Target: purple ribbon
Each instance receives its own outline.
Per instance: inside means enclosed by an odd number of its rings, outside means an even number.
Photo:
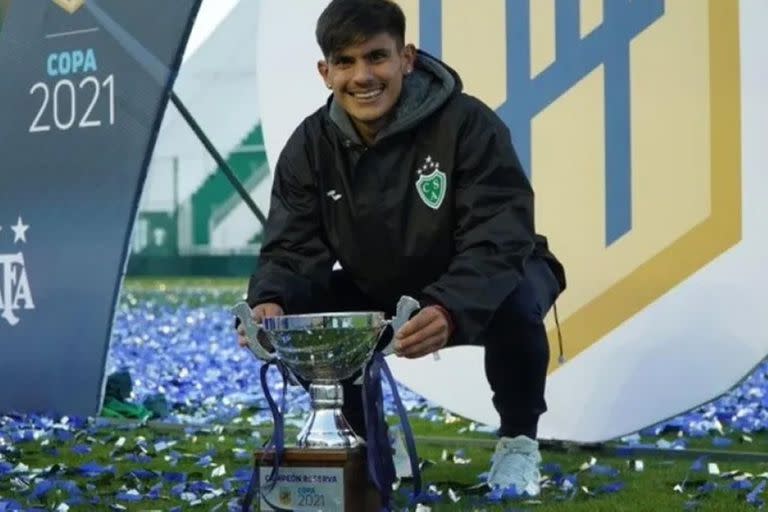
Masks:
[[[254,469],[245,495],[243,499],[243,512],[249,512],[254,496],[261,493],[260,484],[260,466],[266,459],[267,454],[274,448],[272,471],[267,479],[269,483],[264,492],[270,492],[276,483],[279,472],[279,466],[285,450],[284,439],[284,420],[282,412],[285,410],[287,382],[287,370],[284,365],[279,359],[275,358],[263,364],[260,370],[260,377],[262,389],[273,417],[273,433],[269,442],[265,447],[261,461],[254,462]],[[267,380],[267,374],[269,369],[273,364],[279,369],[283,383],[280,408],[279,409],[270,392]]]
[[[389,510],[391,504],[392,484],[397,480],[391,445],[388,437],[382,386],[382,374],[388,381],[404,435],[414,482],[414,490],[410,504],[418,502],[422,499],[422,483],[415,443],[405,408],[399,396],[396,382],[381,352],[376,352],[365,367],[363,383],[363,401],[365,420],[367,431],[367,463],[370,477],[380,493],[384,510]]]

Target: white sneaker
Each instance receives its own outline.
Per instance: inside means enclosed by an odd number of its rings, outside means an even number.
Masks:
[[[502,437],[498,442],[494,453],[491,459],[492,463],[487,482],[491,488],[506,489],[514,485],[518,493],[525,493],[531,497],[540,495],[540,481],[541,477],[539,467],[542,459],[539,450],[538,442],[522,435],[514,438]]]

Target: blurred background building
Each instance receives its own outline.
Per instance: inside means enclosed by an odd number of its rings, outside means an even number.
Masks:
[[[151,162],[134,232],[128,269],[129,275],[249,275],[253,270],[261,236],[261,226],[175,107],[170,103],[163,120]],[[262,134],[256,90],[257,57],[256,46],[258,1],[237,1],[217,26],[211,28],[211,0],[203,4],[187,53],[174,89],[257,204],[264,209],[268,203],[271,181]],[[201,36],[200,30],[209,31]]]

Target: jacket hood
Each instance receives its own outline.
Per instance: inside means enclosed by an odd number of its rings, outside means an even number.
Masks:
[[[395,113],[391,122],[377,135],[376,140],[410,129],[441,107],[455,92],[461,92],[463,86],[460,78],[456,72],[443,62],[423,51],[418,50],[413,72],[404,78],[402,91],[399,99],[395,107]],[[359,144],[363,144],[347,114],[331,95],[329,110],[329,115],[331,119],[347,137]]]

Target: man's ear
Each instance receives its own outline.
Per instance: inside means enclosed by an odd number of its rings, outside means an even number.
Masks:
[[[403,74],[408,75],[413,71],[417,57],[417,50],[413,44],[406,44],[403,49],[403,68],[402,70]]]
[[[327,61],[323,60],[319,60],[317,64],[317,68],[319,73],[325,84],[328,89],[332,89],[332,85],[329,80],[329,70],[328,66]]]

